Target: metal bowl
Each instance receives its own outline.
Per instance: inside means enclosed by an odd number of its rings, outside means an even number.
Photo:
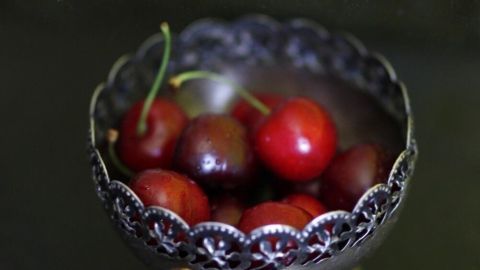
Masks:
[[[338,211],[329,212],[314,219],[301,231],[285,225],[272,225],[261,227],[248,234],[222,223],[206,222],[190,227],[175,213],[159,207],[145,207],[138,198],[109,164],[108,156],[104,155],[105,133],[108,128],[117,126],[120,118],[132,103],[143,97],[151,84],[161,59],[163,40],[160,34],[151,36],[143,43],[135,54],[121,57],[113,66],[106,82],[98,86],[91,99],[88,148],[96,191],[116,229],[124,240],[145,263],[155,269],[227,269],[231,270],[256,269],[347,269],[356,265],[359,260],[380,244],[387,231],[395,222],[404,199],[417,155],[412,116],[406,88],[397,78],[393,69],[382,56],[368,52],[358,40],[347,34],[333,34],[313,22],[303,19],[296,19],[282,23],[260,14],[228,22],[212,19],[206,19],[195,22],[174,38],[174,49],[169,69],[170,74],[192,69],[204,69],[219,72],[256,91],[275,89],[289,95],[308,95],[331,109],[340,132],[340,148],[354,143],[356,138],[377,138],[397,149],[398,156],[385,183],[374,186],[363,195],[352,212]],[[224,112],[235,99],[234,93],[228,86],[201,82],[189,84],[191,88],[173,94],[179,103],[187,108],[190,116],[205,111]],[[371,113],[385,116],[388,128],[378,128],[376,122],[360,121],[364,125],[374,123],[367,129],[359,130],[358,120]],[[342,118],[345,112],[357,108],[364,113],[353,112]],[[279,239],[273,247],[269,240],[273,236]],[[344,112],[337,112],[335,108],[344,108]],[[360,99],[372,101],[363,104]]]

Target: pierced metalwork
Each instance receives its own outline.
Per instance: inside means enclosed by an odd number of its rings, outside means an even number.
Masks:
[[[224,269],[231,270],[244,269],[248,265],[249,259],[248,254],[241,249],[242,245],[245,241],[245,237],[243,233],[239,231],[235,228],[224,224],[212,222],[202,224],[202,226],[197,226],[192,229],[189,234],[189,237],[191,245],[196,247],[194,254],[194,258],[189,261],[194,266],[202,269]]]
[[[174,213],[166,209],[155,207],[151,207],[144,210],[142,217],[142,223],[147,230],[144,238],[146,243],[153,251],[175,259],[185,259],[189,257],[191,252],[187,243],[186,244],[188,225]]]
[[[294,264],[302,255],[301,249],[302,247],[302,238],[300,232],[293,228],[282,225],[268,225],[251,232],[249,238],[245,244],[245,251],[250,254],[251,266],[249,269],[255,270],[266,269],[281,269]]]
[[[413,122],[408,96],[405,86],[398,80],[392,67],[382,56],[368,52],[361,43],[349,34],[332,34],[322,27],[306,19],[295,19],[282,24],[268,17],[260,15],[245,17],[230,23],[212,19],[201,20],[186,28],[176,39],[171,63],[168,72],[173,73],[189,69],[205,68],[215,71],[221,71],[226,63],[260,67],[274,67],[279,59],[290,66],[317,76],[333,76],[349,83],[373,97],[399,124],[405,139],[404,149],[394,164],[386,184],[380,184],[367,191],[359,201],[352,212],[337,211],[328,213],[314,219],[301,231],[282,225],[273,225],[262,227],[247,235],[226,224],[207,222],[190,227],[175,213],[159,207],[145,207],[134,193],[123,182],[110,179],[109,171],[99,149],[107,129],[117,123],[119,118],[131,105],[134,101],[145,95],[161,59],[162,37],[157,34],[146,40],[134,55],[121,57],[112,67],[106,83],[98,86],[93,95],[90,108],[90,127],[88,139],[88,149],[96,192],[112,221],[132,248],[153,267],[160,269],[185,267],[195,269],[253,270],[292,269],[343,269],[351,267],[381,240],[383,233],[394,221],[399,208],[405,196],[408,183],[413,171],[417,153]]]
[[[353,242],[355,235],[354,227],[350,213],[342,211],[336,211],[318,217],[303,229],[303,237],[305,245],[304,249],[305,259],[300,263],[304,266],[308,266],[318,264],[327,259],[338,254],[350,246]]]

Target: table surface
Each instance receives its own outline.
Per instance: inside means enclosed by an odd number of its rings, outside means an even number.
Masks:
[[[448,1],[427,1],[423,4],[411,1],[390,6],[378,1],[360,1],[355,5],[347,1],[294,1],[289,7],[286,1],[265,1],[260,4],[253,1],[204,1],[178,1],[174,3],[123,1],[38,1],[30,5],[8,0],[0,3],[0,115],[3,125],[0,135],[2,177],[0,181],[0,269],[144,269],[144,265],[137,261],[112,230],[94,193],[85,152],[88,102],[94,87],[105,78],[110,66],[117,57],[136,48],[138,44],[155,31],[160,20],[169,20],[174,30],[179,30],[193,19],[211,15],[229,18],[252,12],[268,13],[281,18],[296,16],[312,17],[329,28],[347,30],[357,35],[368,47],[384,54],[396,68],[399,76],[409,88],[415,115],[420,152],[419,162],[412,182],[409,196],[398,223],[379,250],[364,262],[364,269],[480,269],[480,199],[478,194],[480,189],[480,127],[478,123],[480,103],[480,10],[478,1],[466,1],[461,5]]]

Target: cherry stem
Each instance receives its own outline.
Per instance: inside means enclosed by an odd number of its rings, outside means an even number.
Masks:
[[[156,97],[166,73],[167,68],[169,61],[171,50],[171,36],[168,24],[164,21],[160,26],[162,33],[164,37],[164,48],[162,61],[154,82],[143,105],[142,111],[137,125],[137,136],[143,136],[147,130],[147,126],[146,122],[148,114],[151,108],[153,102]]]
[[[258,110],[265,115],[270,115],[270,109],[263,103],[248,91],[236,83],[230,80],[219,74],[207,71],[197,70],[199,71],[190,71],[184,72],[173,77],[169,81],[170,84],[176,88],[180,88],[183,83],[190,80],[199,79],[207,79],[227,84],[233,87],[236,92],[252,106]]]
[[[116,154],[115,148],[115,144],[118,138],[119,134],[117,130],[113,129],[109,129],[107,132],[108,150],[111,160],[114,166],[123,174],[131,178],[134,174],[131,170],[122,163]]]

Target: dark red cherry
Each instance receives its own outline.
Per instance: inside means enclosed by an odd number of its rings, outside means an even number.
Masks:
[[[210,209],[208,199],[206,195],[198,185],[187,177],[172,171],[162,170],[159,169],[155,170],[147,170],[140,173],[130,182],[129,186],[146,206],[159,206],[170,210],[174,212],[184,219],[191,226],[201,222],[210,220]]]
[[[352,147],[336,157],[335,157],[323,176],[323,182],[320,189],[322,198],[325,204],[332,210],[342,210],[351,211],[359,199],[368,189],[376,184],[386,181],[388,176],[388,166],[391,165],[385,153],[380,146],[373,144],[362,144]]]
[[[321,177],[319,177],[307,182],[299,182],[283,181],[278,179],[273,183],[274,187],[282,197],[287,196],[294,193],[299,193],[306,194],[312,196],[316,198],[320,198]]]
[[[237,198],[230,195],[225,195],[215,199],[212,203],[212,221],[220,222],[228,224],[235,227],[238,223],[245,208],[245,205]]]
[[[188,120],[186,115],[180,107],[171,101],[164,99],[157,98],[153,102],[146,119],[146,133],[138,136],[137,127],[141,112],[144,105],[144,101],[136,102],[125,115],[121,124],[120,135],[118,146],[119,157],[129,168],[137,172],[148,169],[157,168],[162,168],[166,169],[170,168],[176,144],[178,139]]]
[[[307,181],[319,176],[325,169],[335,154],[337,139],[336,130],[334,124],[326,110],[318,104],[308,98],[295,97],[285,101],[276,107],[259,127],[255,135],[255,147],[260,158],[265,164],[269,168],[280,177],[286,180],[293,181]]]
[[[327,208],[319,201],[313,197],[309,195],[305,194],[297,193],[288,196],[282,200],[282,202],[287,203],[300,208],[306,211],[314,217],[320,216],[321,215],[327,212]]]
[[[303,229],[305,225],[313,219],[312,215],[300,208],[289,204],[278,202],[266,202],[248,209],[244,212],[240,220],[238,227],[242,232],[249,233],[259,227],[266,225],[279,224],[291,226],[299,230]]]
[[[247,183],[251,180],[255,170],[254,153],[252,147],[248,144],[246,130],[239,122],[230,116],[217,114],[204,114],[192,120],[188,125],[182,134],[175,153],[174,160],[174,165],[176,169],[187,174],[192,178],[209,186],[214,187],[233,188]]]
[[[256,128],[262,121],[266,116],[263,114],[256,108],[251,105],[245,100],[241,99],[236,103],[231,112],[232,116],[242,123],[247,129],[249,133],[255,130]],[[280,94],[270,93],[258,93],[253,95],[261,102],[270,109],[272,109],[282,101],[285,99]]]

